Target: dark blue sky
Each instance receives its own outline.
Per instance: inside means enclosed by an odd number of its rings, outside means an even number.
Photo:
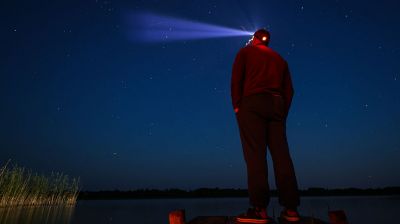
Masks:
[[[288,137],[300,187],[378,187],[400,185],[400,38],[400,3],[394,0],[350,1],[265,0],[261,1],[94,1],[9,1],[0,3],[1,20],[0,39],[0,163],[11,159],[15,163],[41,173],[60,171],[72,176],[81,176],[83,190],[153,188],[246,187],[245,165],[243,160],[238,130],[230,99],[230,82],[232,62],[238,50],[245,45],[249,37],[241,37],[157,43],[145,43],[133,41],[128,34],[136,31],[126,24],[127,15],[137,12],[147,12],[235,28],[268,27],[272,33],[271,46],[287,59],[291,70],[295,93],[287,125]]]

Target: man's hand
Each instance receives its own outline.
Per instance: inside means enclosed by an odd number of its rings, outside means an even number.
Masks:
[[[239,112],[239,108],[234,108],[234,112],[237,113]]]

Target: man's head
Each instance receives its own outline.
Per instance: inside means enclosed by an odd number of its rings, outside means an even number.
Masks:
[[[253,44],[263,44],[267,46],[269,45],[270,38],[270,34],[267,30],[263,29],[260,29],[256,31],[253,36]]]

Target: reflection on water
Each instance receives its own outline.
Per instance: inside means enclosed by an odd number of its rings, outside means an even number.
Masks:
[[[70,223],[74,210],[75,206],[73,205],[69,205],[67,206],[64,205],[60,206],[21,206],[0,208],[0,223],[3,224],[31,223],[34,224],[38,223],[43,224],[57,223],[62,224],[66,224]]]

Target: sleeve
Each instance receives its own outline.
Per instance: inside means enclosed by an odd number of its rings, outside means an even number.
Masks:
[[[285,70],[283,76],[283,95],[285,102],[285,107],[286,111],[285,112],[286,116],[288,115],[292,100],[294,93],[293,85],[292,83],[290,71],[287,63],[285,63]]]
[[[232,70],[231,87],[231,95],[233,108],[238,108],[243,94],[243,88],[245,72],[245,64],[244,60],[243,51],[241,50],[236,56],[233,66]]]

